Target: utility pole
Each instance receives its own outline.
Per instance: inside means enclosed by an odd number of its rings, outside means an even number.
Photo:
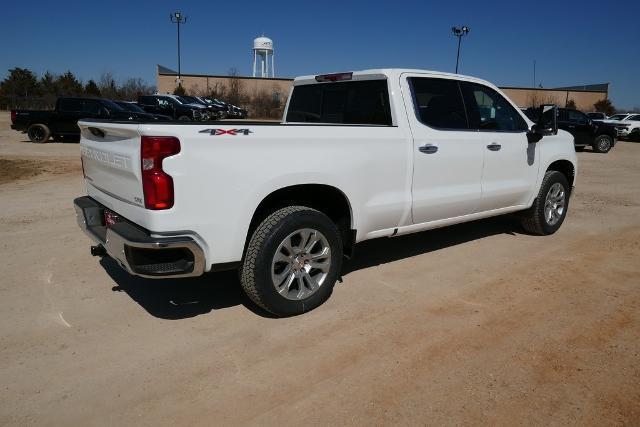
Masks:
[[[187,17],[182,15],[181,13],[177,11],[170,15],[170,22],[177,24],[177,43],[178,65],[178,75],[177,82],[180,87],[181,84],[181,67],[180,44],[180,24],[186,24]]]
[[[470,30],[470,28],[466,26],[458,27],[454,26],[453,28],[452,26],[452,33],[458,38],[457,55],[455,72],[457,75],[458,71],[459,59],[460,54],[461,38],[466,35],[467,35]]]

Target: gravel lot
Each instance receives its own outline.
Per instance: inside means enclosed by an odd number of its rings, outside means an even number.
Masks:
[[[245,299],[234,274],[224,273],[191,280],[154,281],[128,277],[114,263],[89,256],[89,241],[77,227],[71,201],[83,191],[77,144],[34,145],[8,127],[9,117],[4,112],[0,117],[0,358],[0,425],[173,424],[207,425],[250,424],[519,424],[640,425],[640,143],[621,142],[610,154],[579,153],[580,169],[567,220],[557,235],[542,238],[523,234],[514,218],[501,217],[393,239],[382,239],[361,244],[329,302],[310,314],[288,319],[271,319]]]

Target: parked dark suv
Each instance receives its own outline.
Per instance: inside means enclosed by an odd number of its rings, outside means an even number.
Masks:
[[[182,101],[179,96],[171,95],[145,95],[138,98],[138,105],[143,108],[146,112],[170,116],[174,119],[184,121],[199,121],[211,119],[211,115],[206,106]]]
[[[615,125],[593,120],[589,118],[586,114],[574,109],[558,108],[558,116],[557,118],[558,128],[573,134],[576,151],[581,151],[587,146],[592,146],[594,151],[600,153],[607,153],[616,144],[617,130]],[[538,120],[536,116],[538,109],[529,108],[524,111],[527,116],[534,121]]]

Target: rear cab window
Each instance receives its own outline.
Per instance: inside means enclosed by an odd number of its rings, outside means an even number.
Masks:
[[[392,126],[392,120],[389,99],[387,80],[377,79],[379,80],[362,80],[320,83],[294,86],[287,112],[286,121],[292,122],[355,125],[377,125]]]

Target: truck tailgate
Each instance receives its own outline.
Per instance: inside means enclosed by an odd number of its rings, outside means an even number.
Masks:
[[[140,135],[138,130],[139,124],[124,124],[79,122],[81,133],[80,147],[84,173],[88,185],[104,195],[122,202],[144,208],[144,201],[141,177],[140,158]]]

